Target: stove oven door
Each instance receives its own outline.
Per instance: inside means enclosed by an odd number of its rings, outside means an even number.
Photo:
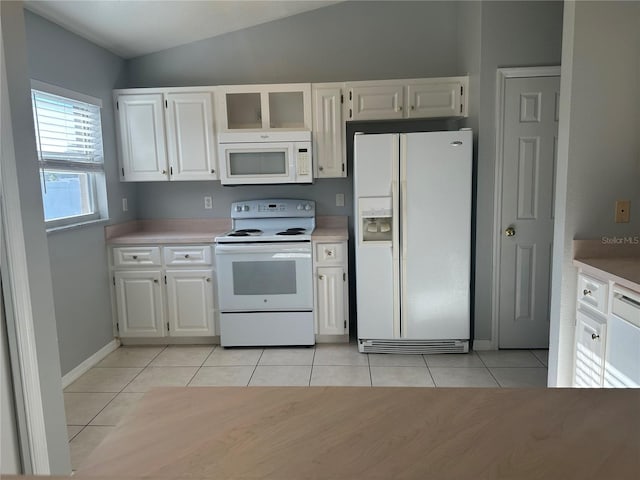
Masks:
[[[299,311],[311,311],[313,306],[311,242],[285,243],[269,243],[219,244],[215,246],[220,312]]]

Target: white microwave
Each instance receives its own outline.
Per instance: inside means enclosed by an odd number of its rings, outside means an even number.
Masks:
[[[220,178],[222,185],[260,184],[304,183],[309,183],[313,182],[312,167],[312,145],[310,132],[249,133],[243,134],[235,133],[226,135],[221,133],[219,140]]]

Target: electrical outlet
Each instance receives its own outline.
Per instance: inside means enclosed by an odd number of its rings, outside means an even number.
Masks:
[[[128,202],[126,197],[123,197],[122,200],[122,210],[123,212],[127,212],[128,210]]]
[[[628,223],[630,220],[630,200],[616,200],[615,217],[615,223]]]
[[[212,197],[210,196],[205,196],[204,199],[204,208],[207,209],[212,209]]]
[[[340,193],[336,194],[336,206],[343,207],[344,207],[345,203],[345,198],[343,193]]]

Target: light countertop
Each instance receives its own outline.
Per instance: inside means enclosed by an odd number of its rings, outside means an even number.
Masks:
[[[519,479],[561,478],[566,479],[637,479],[639,432],[636,422],[640,391],[632,389],[499,389],[465,388],[439,389],[379,387],[201,387],[156,388],[147,392],[136,409],[109,434],[78,470],[74,478],[291,479],[437,479],[488,478]]]
[[[640,244],[631,244],[611,245],[604,243],[600,240],[574,240],[574,264],[587,274],[590,274],[604,280],[610,280],[624,287],[640,292]]]
[[[214,243],[214,238],[231,230],[231,219],[177,219],[155,220],[138,220],[105,227],[105,236],[107,244],[111,245],[174,244],[191,244]],[[312,241],[333,242],[339,242],[348,240],[347,216],[317,216],[316,221],[316,227],[312,236]]]

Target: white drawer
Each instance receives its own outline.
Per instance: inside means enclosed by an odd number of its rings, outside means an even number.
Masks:
[[[319,263],[343,264],[346,258],[345,245],[341,243],[318,243],[316,246],[316,262]]]
[[[581,273],[578,277],[578,293],[577,298],[579,303],[586,305],[594,309],[603,314],[606,314],[607,310],[608,294],[608,283],[602,281]]]
[[[210,245],[192,245],[190,246],[172,246],[163,248],[165,265],[169,266],[184,265],[210,265],[212,257]]]
[[[115,267],[134,266],[152,266],[161,265],[160,247],[151,246],[143,246],[139,247],[113,247],[113,262]]]

